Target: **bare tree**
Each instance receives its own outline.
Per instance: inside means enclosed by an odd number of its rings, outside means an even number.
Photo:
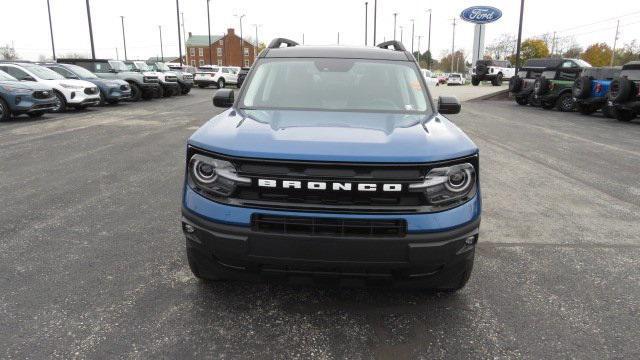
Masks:
[[[13,45],[12,45],[7,44],[2,47],[0,47],[0,56],[5,60],[15,60],[19,57],[18,56]]]
[[[61,58],[78,59],[82,58],[86,58],[89,57],[85,54],[78,53],[72,52],[73,53],[68,53],[61,56]]]
[[[515,52],[516,39],[513,35],[505,33],[500,35],[491,42],[486,48],[485,52],[490,58],[497,59],[504,59],[511,55]]]

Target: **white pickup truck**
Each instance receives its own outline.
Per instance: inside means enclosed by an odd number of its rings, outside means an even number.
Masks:
[[[218,89],[224,88],[228,84],[237,84],[238,78],[238,72],[235,67],[204,65],[197,68],[194,78],[194,84],[201,88],[205,88],[211,85],[215,85]]]

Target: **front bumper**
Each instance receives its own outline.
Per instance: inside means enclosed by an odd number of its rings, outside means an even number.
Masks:
[[[45,99],[36,99],[30,96],[21,95],[19,101],[16,105],[15,101],[10,105],[12,113],[18,114],[38,112],[46,112],[54,109],[56,105],[55,100],[53,97]]]
[[[123,100],[131,98],[132,94],[130,86],[125,90],[118,86],[118,87],[109,87],[105,94],[105,98],[112,101],[115,100]]]
[[[209,268],[223,269],[231,278],[252,280],[270,275],[314,277],[319,276],[336,276],[340,278],[357,278],[385,280],[401,286],[405,284],[437,286],[459,276],[462,265],[473,261],[480,223],[480,203],[479,196],[456,208],[437,213],[400,215],[335,214],[273,211],[230,206],[213,202],[200,196],[187,187],[182,210],[182,222],[188,249],[198,254],[202,269]],[[391,237],[339,236],[273,233],[254,230],[251,226],[251,216],[255,214],[360,219],[401,219],[406,220],[408,233],[403,236]]]
[[[68,105],[73,106],[94,106],[99,104],[100,98],[99,91],[94,94],[86,94],[83,89],[66,89],[62,92],[66,99]]]
[[[161,85],[164,91],[170,90],[171,91],[175,91],[177,92],[180,88],[178,82],[161,82]]]
[[[217,85],[217,82],[211,79],[197,79],[193,81],[196,86],[204,85],[206,86]]]
[[[608,105],[617,109],[634,111],[635,113],[640,114],[640,100],[636,100],[634,101],[630,101],[622,103],[615,103],[610,101],[609,100]]]
[[[139,84],[139,86],[144,96],[145,95],[150,95],[157,96],[159,93],[161,86],[159,82],[155,83],[143,83]]]

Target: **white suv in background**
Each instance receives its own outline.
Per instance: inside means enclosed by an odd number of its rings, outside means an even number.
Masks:
[[[88,81],[72,79],[67,79],[58,73],[47,68],[39,65],[27,62],[15,62],[11,63],[0,63],[0,69],[21,81],[34,81],[53,88],[56,99],[56,105],[51,112],[62,112],[68,107],[73,107],[77,109],[83,109],[89,106],[95,106],[100,104],[100,91],[96,85]]]
[[[421,72],[428,86],[439,86],[439,82],[437,76],[431,71],[427,69],[420,69]]]
[[[218,89],[223,88],[228,84],[237,84],[238,78],[238,71],[236,71],[235,67],[206,65],[197,68],[194,78],[194,84],[201,88],[205,88],[211,85],[215,85]]]
[[[450,73],[448,76],[447,80],[447,84],[448,86],[457,85],[464,85],[466,84],[466,80],[464,76],[462,74],[458,73]]]
[[[496,86],[500,86],[503,80],[508,80],[515,75],[515,69],[508,60],[477,60],[475,65],[472,69],[472,85],[478,86],[481,81],[491,81],[492,85]]]

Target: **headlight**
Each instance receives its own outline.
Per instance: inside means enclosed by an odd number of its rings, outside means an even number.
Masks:
[[[412,184],[409,187],[411,191],[423,191],[429,203],[435,205],[443,205],[464,200],[473,195],[476,187],[476,172],[474,166],[469,163],[464,163],[446,167],[442,167],[431,169],[426,176],[423,183]]]
[[[62,83],[59,85],[65,88],[72,89],[81,89],[84,87],[77,85],[70,84],[64,83]]]
[[[197,191],[220,196],[228,196],[232,194],[238,185],[250,185],[251,179],[238,176],[235,167],[230,162],[198,154],[194,154],[191,158],[188,165],[188,174],[189,184]]]

